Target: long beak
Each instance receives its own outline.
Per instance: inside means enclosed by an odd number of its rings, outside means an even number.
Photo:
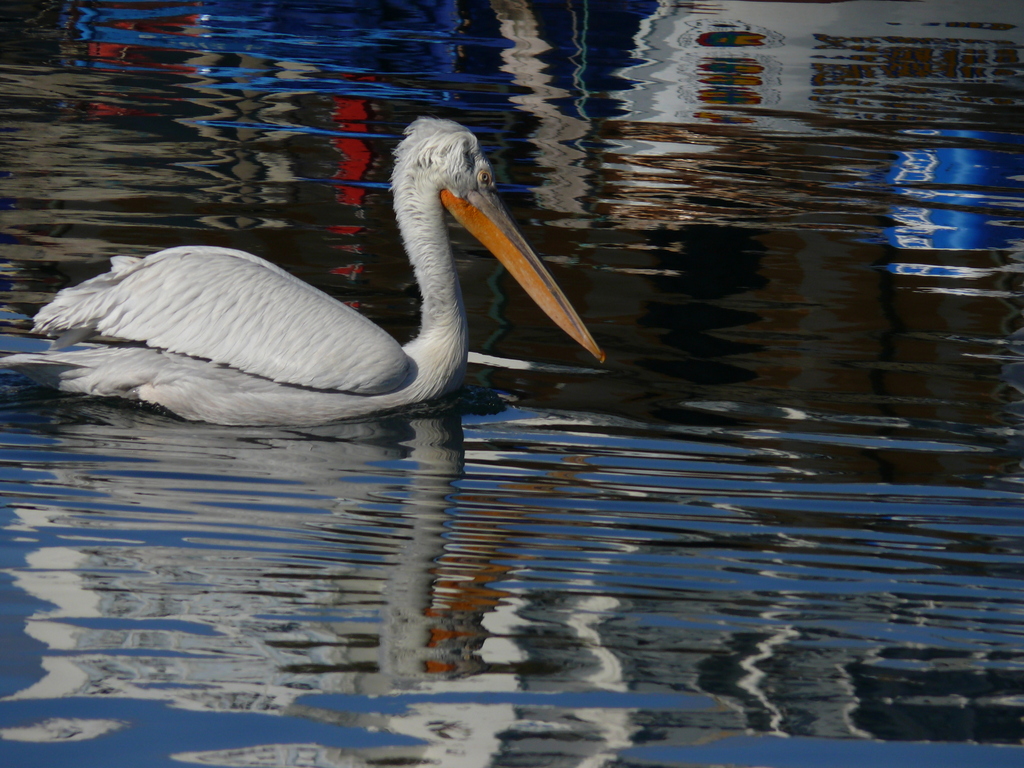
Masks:
[[[536,253],[528,243],[501,200],[493,193],[473,190],[463,199],[446,190],[440,192],[442,202],[449,212],[497,258],[515,278],[537,304],[553,321],[601,362],[605,361],[605,354],[598,346],[585,326]]]

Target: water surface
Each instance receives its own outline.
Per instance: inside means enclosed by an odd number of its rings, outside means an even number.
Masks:
[[[410,120],[427,113],[470,125],[488,151],[510,206],[609,356],[601,367],[550,323],[467,234],[453,229],[472,330],[469,388],[451,400],[378,419],[306,429],[232,429],[185,422],[149,409],[50,393],[14,374],[0,375],[0,759],[11,766],[371,766],[639,768],[643,766],[1019,766],[1024,760],[1024,531],[1021,322],[1024,241],[1023,14],[1014,0],[893,2],[398,2],[14,1],[0,9],[0,247],[5,351],[43,348],[29,318],[62,287],[106,270],[109,257],[198,242],[251,250],[353,305],[404,341],[416,332],[418,297],[393,223],[387,186],[393,149]]]

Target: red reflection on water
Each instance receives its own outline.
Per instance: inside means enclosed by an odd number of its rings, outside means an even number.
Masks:
[[[342,181],[363,181],[372,165],[373,154],[366,140],[349,137],[339,137],[333,140],[333,144],[343,157],[333,178]],[[341,131],[348,133],[366,133],[370,112],[366,99],[338,96],[334,96],[335,107],[331,118]],[[338,185],[336,189],[336,196],[339,203],[347,205],[362,205],[366,190],[360,186]]]

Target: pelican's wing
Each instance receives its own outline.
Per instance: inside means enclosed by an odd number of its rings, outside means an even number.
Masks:
[[[60,336],[53,346],[59,348],[96,334],[145,343],[149,346],[217,362],[282,383],[363,394],[377,394],[393,390],[404,380],[410,362],[397,341],[354,310],[270,263],[242,251],[211,247],[175,247],[142,258],[114,257],[110,272],[61,291],[35,318],[37,331]]]

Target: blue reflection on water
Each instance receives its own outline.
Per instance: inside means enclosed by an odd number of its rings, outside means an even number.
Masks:
[[[960,250],[1013,247],[1024,240],[1024,224],[1018,214],[1024,207],[1024,156],[1011,148],[1024,142],[1023,135],[988,131],[942,130],[910,131],[911,135],[990,142],[1008,146],[998,149],[985,149],[973,147],[940,147],[896,152],[897,159],[884,179],[900,194],[929,203],[928,207],[910,205],[893,207],[892,215],[899,225],[885,229],[887,240],[898,248]],[[1001,209],[1002,215],[962,209],[963,207]]]
[[[161,61],[160,51],[217,52],[263,58],[271,69],[261,70],[250,62],[241,67],[195,65],[195,72],[219,79],[218,88],[280,91],[282,83],[276,65],[281,62],[315,64],[318,75],[341,73],[342,79],[313,76],[291,70],[286,75],[301,78],[303,89],[382,98],[418,99],[443,103],[456,91],[467,106],[488,101],[488,95],[477,88],[436,90],[410,88],[410,84],[391,85],[386,81],[395,74],[412,74],[426,82],[437,80],[454,84],[507,83],[511,77],[502,71],[500,52],[511,44],[497,33],[493,12],[487,4],[441,2],[333,3],[328,6],[271,2],[254,4],[223,0],[209,0],[199,5],[136,4],[78,5],[64,19],[78,31],[81,39],[97,45],[89,59],[75,60],[75,65],[125,71],[167,68],[181,70],[191,65]],[[569,8],[557,3],[538,2],[533,8],[564,55],[553,57],[548,73],[554,84],[568,92],[580,89],[586,96],[559,105],[596,118],[619,113],[620,108],[603,94],[629,85],[620,74],[634,45],[633,37],[643,17],[657,9],[654,0],[631,0],[625,3],[602,1]]]

